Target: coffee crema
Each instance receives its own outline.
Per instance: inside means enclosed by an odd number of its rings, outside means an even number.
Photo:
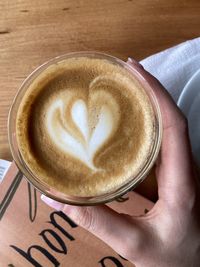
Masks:
[[[66,59],[53,64],[41,72],[33,81],[28,88],[20,104],[17,115],[16,128],[17,141],[20,153],[29,170],[40,180],[59,191],[68,195],[85,197],[101,195],[115,190],[129,181],[131,177],[136,176],[147,161],[151,152],[155,133],[155,121],[153,109],[149,99],[139,81],[126,69],[107,60],[85,57]]]

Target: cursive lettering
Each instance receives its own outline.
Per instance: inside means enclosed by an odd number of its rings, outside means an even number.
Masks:
[[[53,250],[58,253],[67,254],[67,248],[64,242],[60,236],[54,231],[50,229],[46,229],[44,230],[38,235],[42,236],[47,245]],[[60,246],[60,248],[56,247],[49,239],[47,235],[50,234],[57,242]]]
[[[52,263],[54,267],[60,266],[60,264],[58,260],[45,248],[41,246],[37,245],[33,245],[28,248],[27,252],[18,247],[14,245],[10,245],[11,249],[12,248],[28,261],[30,263],[35,267],[44,267],[38,262],[40,261],[36,259],[31,255],[32,250],[36,250],[38,251],[48,259],[50,263]],[[47,246],[53,251],[58,253],[67,254],[67,247],[65,243],[58,233],[51,229],[43,229],[39,234],[42,238]],[[78,226],[66,215],[60,211],[55,211],[50,214],[50,221],[46,222],[51,224],[63,234],[65,234],[63,235],[69,239],[67,240],[73,241],[76,239],[70,234],[57,222],[56,218],[59,218],[63,220],[68,223],[68,225],[72,228],[74,228]],[[48,236],[51,235],[51,241],[53,237],[57,244],[57,246],[51,242]]]
[[[122,263],[116,258],[112,256],[109,256],[102,258],[99,262],[102,267],[107,267],[111,265],[109,263],[114,263],[116,267],[124,267],[124,265],[122,265]],[[109,265],[107,265],[108,262]]]
[[[60,211],[55,211],[50,214],[50,221],[48,223],[52,224],[52,225],[63,233],[69,240],[73,241],[74,239],[74,237],[67,232],[60,224],[58,224],[55,218],[55,217],[59,217],[64,220],[68,222],[68,223],[72,228],[76,228],[77,226],[71,219],[62,212]]]
[[[26,252],[19,248],[13,245],[10,246],[15,250],[22,256],[30,263],[35,267],[43,267],[39,262],[32,257],[31,252],[34,249],[39,251],[52,263],[54,267],[56,267],[60,266],[60,264],[55,257],[51,254],[44,248],[40,246],[36,245],[34,245],[28,248],[27,252]]]

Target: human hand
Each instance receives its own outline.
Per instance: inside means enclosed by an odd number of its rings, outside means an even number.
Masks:
[[[151,75],[144,70],[142,66],[133,60],[127,62],[140,72],[153,89],[157,97],[161,110],[163,122],[163,137],[160,154],[156,164],[156,173],[158,185],[158,192],[159,198],[152,209],[146,214],[142,216],[133,216],[124,214],[120,214],[105,205],[93,207],[77,207],[66,205],[53,201],[46,197],[42,196],[43,201],[57,210],[61,210],[79,225],[83,227],[101,239],[122,256],[132,262],[138,267],[196,267],[200,266],[200,211],[199,192],[196,175],[193,167],[192,158],[186,120],[167,92],[159,82]]]

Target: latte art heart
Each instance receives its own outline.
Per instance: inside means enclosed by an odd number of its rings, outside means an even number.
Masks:
[[[98,117],[95,125],[90,125],[90,116],[87,105],[82,99],[78,99],[74,101],[68,113],[72,118],[65,117],[66,111],[70,108],[69,101],[65,101],[68,103],[66,104],[64,99],[58,99],[52,103],[47,112],[46,122],[48,133],[52,141],[60,149],[64,152],[85,164],[93,171],[98,171],[99,169],[95,167],[93,160],[96,153],[115,132],[119,121],[119,116],[113,113],[119,109],[117,102],[114,99],[110,93],[104,93],[104,98],[106,97],[108,101],[110,101],[115,104],[115,109],[108,105],[104,103],[100,108],[99,112],[97,115]],[[72,127],[68,122],[71,119],[76,127]],[[77,130],[79,132],[77,135]]]

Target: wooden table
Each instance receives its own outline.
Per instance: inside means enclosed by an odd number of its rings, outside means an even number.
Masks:
[[[7,119],[9,108],[13,98],[24,78],[38,66],[45,61],[58,55],[72,51],[87,50],[97,50],[109,53],[124,59],[131,56],[138,60],[169,47],[189,39],[194,38],[200,35],[200,0],[184,0],[180,1],[172,0],[89,0],[78,0],[36,0],[32,1],[28,0],[0,0],[0,9],[1,13],[0,20],[0,158],[11,159],[7,136]]]

